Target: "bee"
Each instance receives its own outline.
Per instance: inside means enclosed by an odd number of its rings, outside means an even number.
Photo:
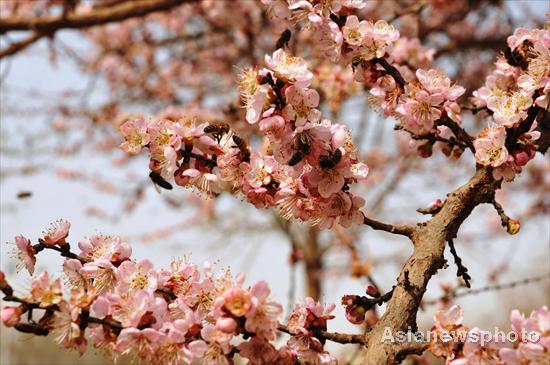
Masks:
[[[23,199],[30,198],[32,196],[32,192],[30,191],[21,191],[17,193],[17,198],[19,199]]]
[[[245,163],[246,162],[250,161],[250,154],[247,143],[241,138],[237,135],[233,135],[232,137],[233,141],[239,149],[241,154],[242,159]]]
[[[286,47],[284,46],[288,46],[288,42],[290,41],[292,33],[290,30],[291,29],[285,29],[281,34],[278,40],[277,41],[275,49],[280,49]]]
[[[210,133],[216,139],[218,143],[221,141],[222,136],[230,131],[230,126],[226,123],[217,123],[215,124],[211,124],[205,127],[203,131],[206,133]]]
[[[296,152],[292,156],[288,163],[289,166],[293,166],[297,164],[302,161],[304,157],[308,154],[311,148],[311,144],[312,140],[309,134],[303,132],[296,135],[293,142],[293,148]]]
[[[155,185],[155,188],[160,192],[157,188],[157,187],[161,187],[168,190],[172,190],[173,189],[172,185],[161,177],[161,175],[153,171],[151,171],[149,175],[150,178]]]
[[[511,65],[515,67],[519,67],[526,71],[529,65],[529,60],[534,57],[534,45],[530,40],[526,40],[513,51],[508,47],[505,49],[504,54],[507,62]]]
[[[305,156],[303,152],[301,151],[296,151],[291,157],[287,164],[290,166],[294,166],[300,162],[301,161],[302,161]]]
[[[334,152],[330,151],[328,155],[321,156],[319,159],[319,164],[321,168],[326,169],[330,169],[335,167],[340,161],[342,157],[342,154],[340,149],[336,149]]]

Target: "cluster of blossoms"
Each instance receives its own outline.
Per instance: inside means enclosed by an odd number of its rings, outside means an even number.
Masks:
[[[115,359],[121,355],[132,354],[152,363],[172,364],[191,363],[197,359],[202,364],[232,364],[234,354],[248,359],[250,364],[294,364],[298,361],[314,364],[335,364],[336,360],[323,350],[324,339],[316,336],[327,329],[327,321],[334,317],[330,314],[335,305],[326,307],[308,297],[303,304],[297,304],[284,331],[292,337],[277,349],[271,341],[277,340],[283,310],[280,304],[270,299],[270,290],[266,282],[260,281],[249,287],[243,286],[244,274],[233,277],[228,268],[216,276],[209,265],[205,263],[202,276],[200,267],[186,260],[173,260],[169,268],[156,270],[148,259],[137,261],[131,259],[132,247],[115,236],[93,235],[77,244],[81,250],[78,254],[71,252],[66,239],[70,225],[65,221],[60,221],[34,245],[24,236],[17,236],[15,253],[29,272],[33,273],[37,254],[44,249],[56,250],[66,257],[62,266],[67,288],[62,287],[61,279],[54,279],[46,271],[32,279],[30,294],[17,298],[0,271],[0,288],[7,297],[3,299],[19,302],[20,306],[5,306],[0,313],[4,325],[35,334],[54,334],[57,342],[63,346],[84,353],[90,340],[94,347],[103,350]],[[39,309],[45,312],[38,321],[31,320]],[[29,323],[23,323],[21,317],[29,311]]]
[[[446,310],[439,310],[434,316],[435,325],[432,329],[432,335],[429,349],[435,356],[447,358],[445,364],[454,365],[483,364],[492,365],[540,365],[550,363],[550,310],[545,306],[532,312],[530,317],[526,318],[517,310],[512,310],[510,318],[512,330],[511,334],[492,334],[476,327],[470,330],[463,323],[463,311],[459,306],[455,305]]]
[[[364,84],[369,90],[369,100],[374,108],[385,116],[392,116],[400,122],[400,128],[405,130],[413,137],[411,143],[422,157],[430,156],[433,145],[437,144],[448,156],[452,153],[458,157],[466,146],[450,138],[453,132],[443,123],[435,123],[441,119],[450,118],[453,123],[461,123],[460,115],[461,109],[456,100],[466,91],[463,87],[451,84],[451,80],[438,70],[428,68],[433,58],[434,51],[423,48],[418,39],[402,37],[395,28],[383,20],[373,22],[365,20],[360,21],[356,15],[340,16],[337,12],[348,13],[343,9],[362,8],[366,3],[359,1],[327,1],[314,4],[307,1],[286,1],[266,0],[273,18],[291,21],[306,20],[313,29],[318,38],[317,45],[325,55],[335,61],[341,59],[353,65],[355,80]],[[387,64],[401,74],[402,80],[397,80],[380,63],[381,58],[388,59]]]
[[[492,119],[488,127],[483,130],[474,142],[476,150],[476,161],[485,166],[490,166],[494,168],[493,176],[510,182],[526,163],[535,156],[536,148],[535,143],[541,134],[535,130],[537,126],[536,116],[538,108],[548,111],[550,88],[550,30],[531,30],[519,28],[507,39],[508,47],[505,53],[497,60],[495,70],[487,77],[485,85],[473,93],[472,103],[478,108],[486,108],[492,115]],[[522,121],[529,121],[530,124],[519,137],[519,141],[513,145],[507,142],[507,136],[516,133]]]
[[[351,183],[367,178],[368,167],[359,161],[349,130],[324,118],[318,109],[319,93],[310,87],[313,77],[304,60],[287,54],[282,48],[266,58],[267,68],[245,69],[239,80],[242,100],[246,108],[246,120],[251,124],[257,124],[265,137],[265,145],[261,152],[251,153],[249,146],[224,123],[213,124],[199,123],[192,118],[174,120],[154,118],[147,121],[142,118],[130,120],[123,124],[120,129],[126,140],[120,147],[133,155],[146,146],[151,152],[150,169],[164,180],[161,184],[169,188],[172,181],[181,186],[192,187],[209,194],[216,194],[226,189],[241,192],[249,202],[259,208],[278,207],[285,218],[295,218],[310,222],[322,228],[329,228],[338,223],[346,227],[363,222],[363,215],[359,210],[364,204],[364,200],[349,191]]]

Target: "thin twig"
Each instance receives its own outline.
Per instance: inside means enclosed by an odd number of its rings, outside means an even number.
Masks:
[[[335,333],[324,331],[319,331],[316,333],[316,337],[317,337],[339,343],[344,344],[364,344],[364,335],[358,334],[349,334]],[[279,324],[277,329],[282,332],[289,334],[293,335],[292,334],[286,325]]]
[[[429,300],[424,302],[423,305],[436,305],[442,301],[446,301],[458,298],[467,296],[480,294],[493,291],[498,291],[513,288],[517,286],[531,284],[550,279],[550,274],[546,274],[539,276],[535,277],[527,278],[520,280],[501,284],[489,285],[478,288],[457,292],[453,290],[448,293],[437,299]]]
[[[12,55],[24,49],[41,39],[45,34],[40,32],[34,32],[29,36],[20,41],[12,43],[7,47],[1,50],[0,51],[0,59],[4,58],[4,57]]]
[[[456,265],[457,265],[458,270],[457,271],[457,277],[462,277],[465,282],[466,285],[469,289],[471,286],[470,282],[471,278],[471,277],[468,273],[468,269],[462,264],[462,260],[458,255],[455,248],[453,240],[449,240],[449,242],[448,243]]]
[[[401,235],[409,237],[412,235],[414,229],[410,226],[406,225],[396,226],[377,221],[373,219],[369,218],[364,215],[364,224],[367,225],[376,230],[380,230],[388,232],[394,234]]]

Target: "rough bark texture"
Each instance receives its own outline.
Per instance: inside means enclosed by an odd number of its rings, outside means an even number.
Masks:
[[[427,222],[418,225],[410,238],[414,244],[414,251],[402,269],[398,279],[398,283],[385,313],[375,327],[366,336],[366,344],[367,348],[365,364],[374,365],[393,364],[401,360],[407,351],[405,347],[396,344],[382,343],[383,333],[388,327],[394,335],[397,331],[406,331],[408,326],[416,328],[416,314],[430,278],[445,264],[444,251],[446,243],[455,237],[459,227],[477,205],[491,202],[499,185],[492,177],[491,172],[484,168],[480,168],[468,182],[448,195],[447,199],[442,209]]]

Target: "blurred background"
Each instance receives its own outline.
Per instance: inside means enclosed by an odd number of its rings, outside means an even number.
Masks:
[[[329,325],[329,331],[360,333],[363,329],[347,322],[339,299],[346,294],[363,294],[367,285],[376,285],[383,293],[390,289],[412,249],[410,241],[363,227],[320,232],[304,224],[283,221],[271,210],[259,210],[226,192],[210,200],[182,188],[158,193],[148,178],[147,155],[130,158],[117,148],[122,140],[116,128],[132,114],[195,116],[206,121],[225,120],[255,145],[260,143],[258,131],[245,123],[235,84],[240,68],[263,63],[264,54],[271,53],[281,30],[258,0],[208,0],[177,6],[168,11],[83,30],[60,30],[52,37],[43,37],[24,50],[0,59],[0,266],[16,290],[27,291],[31,281],[27,272],[15,273],[15,261],[8,255],[15,235],[21,234],[36,240],[49,223],[61,217],[73,223],[69,237],[71,244],[94,233],[119,234],[133,245],[133,258],[150,258],[158,268],[168,265],[172,257],[190,256],[195,263],[210,261],[219,269],[230,266],[234,273],[245,272],[248,284],[262,279],[268,281],[274,297],[288,308],[308,295],[327,303],[337,303],[336,318]],[[314,86],[320,92],[323,112],[336,122],[350,126],[363,159],[370,167],[370,177],[357,191],[367,200],[366,215],[393,223],[412,223],[428,219],[416,212],[468,180],[475,168],[472,156],[467,151],[461,158],[449,158],[434,147],[432,158],[423,159],[401,134],[392,130],[396,121],[381,118],[369,106],[367,93],[352,78],[350,66],[335,67],[327,58],[317,57],[310,29],[296,29],[290,45],[293,52],[306,58],[315,75]],[[497,197],[510,217],[521,220],[521,231],[512,238],[500,225],[499,217],[491,206],[479,206],[462,227],[454,244],[473,277],[472,288],[492,287],[532,277],[532,282],[501,290],[492,289],[454,299],[465,310],[465,323],[471,327],[509,329],[509,312],[516,307],[525,313],[550,302],[549,160],[539,154],[514,184],[505,184]],[[363,19],[387,19],[406,37],[415,38],[427,49],[434,49],[432,67],[438,67],[471,92],[482,85],[499,51],[506,47],[505,39],[516,27],[543,27],[549,10],[547,1],[423,1],[370,1],[358,14]],[[32,338],[0,326],[1,364],[101,364],[110,362],[90,349],[84,358],[59,348],[48,338]],[[432,278],[419,319],[420,329],[431,327],[433,313],[445,303],[444,294],[466,292],[457,278],[451,255],[447,253],[450,266]],[[15,16],[23,11],[37,15],[57,14],[60,1],[19,2],[28,8],[13,8],[17,1],[1,0],[0,17]],[[61,259],[47,251],[39,256],[36,272],[61,273]],[[351,345],[332,346],[343,364],[360,362],[360,350]],[[474,135],[486,125],[486,115],[464,115],[464,127]],[[24,33],[0,37],[0,49],[25,37]],[[104,1],[81,1],[79,6],[90,8],[109,5]]]

